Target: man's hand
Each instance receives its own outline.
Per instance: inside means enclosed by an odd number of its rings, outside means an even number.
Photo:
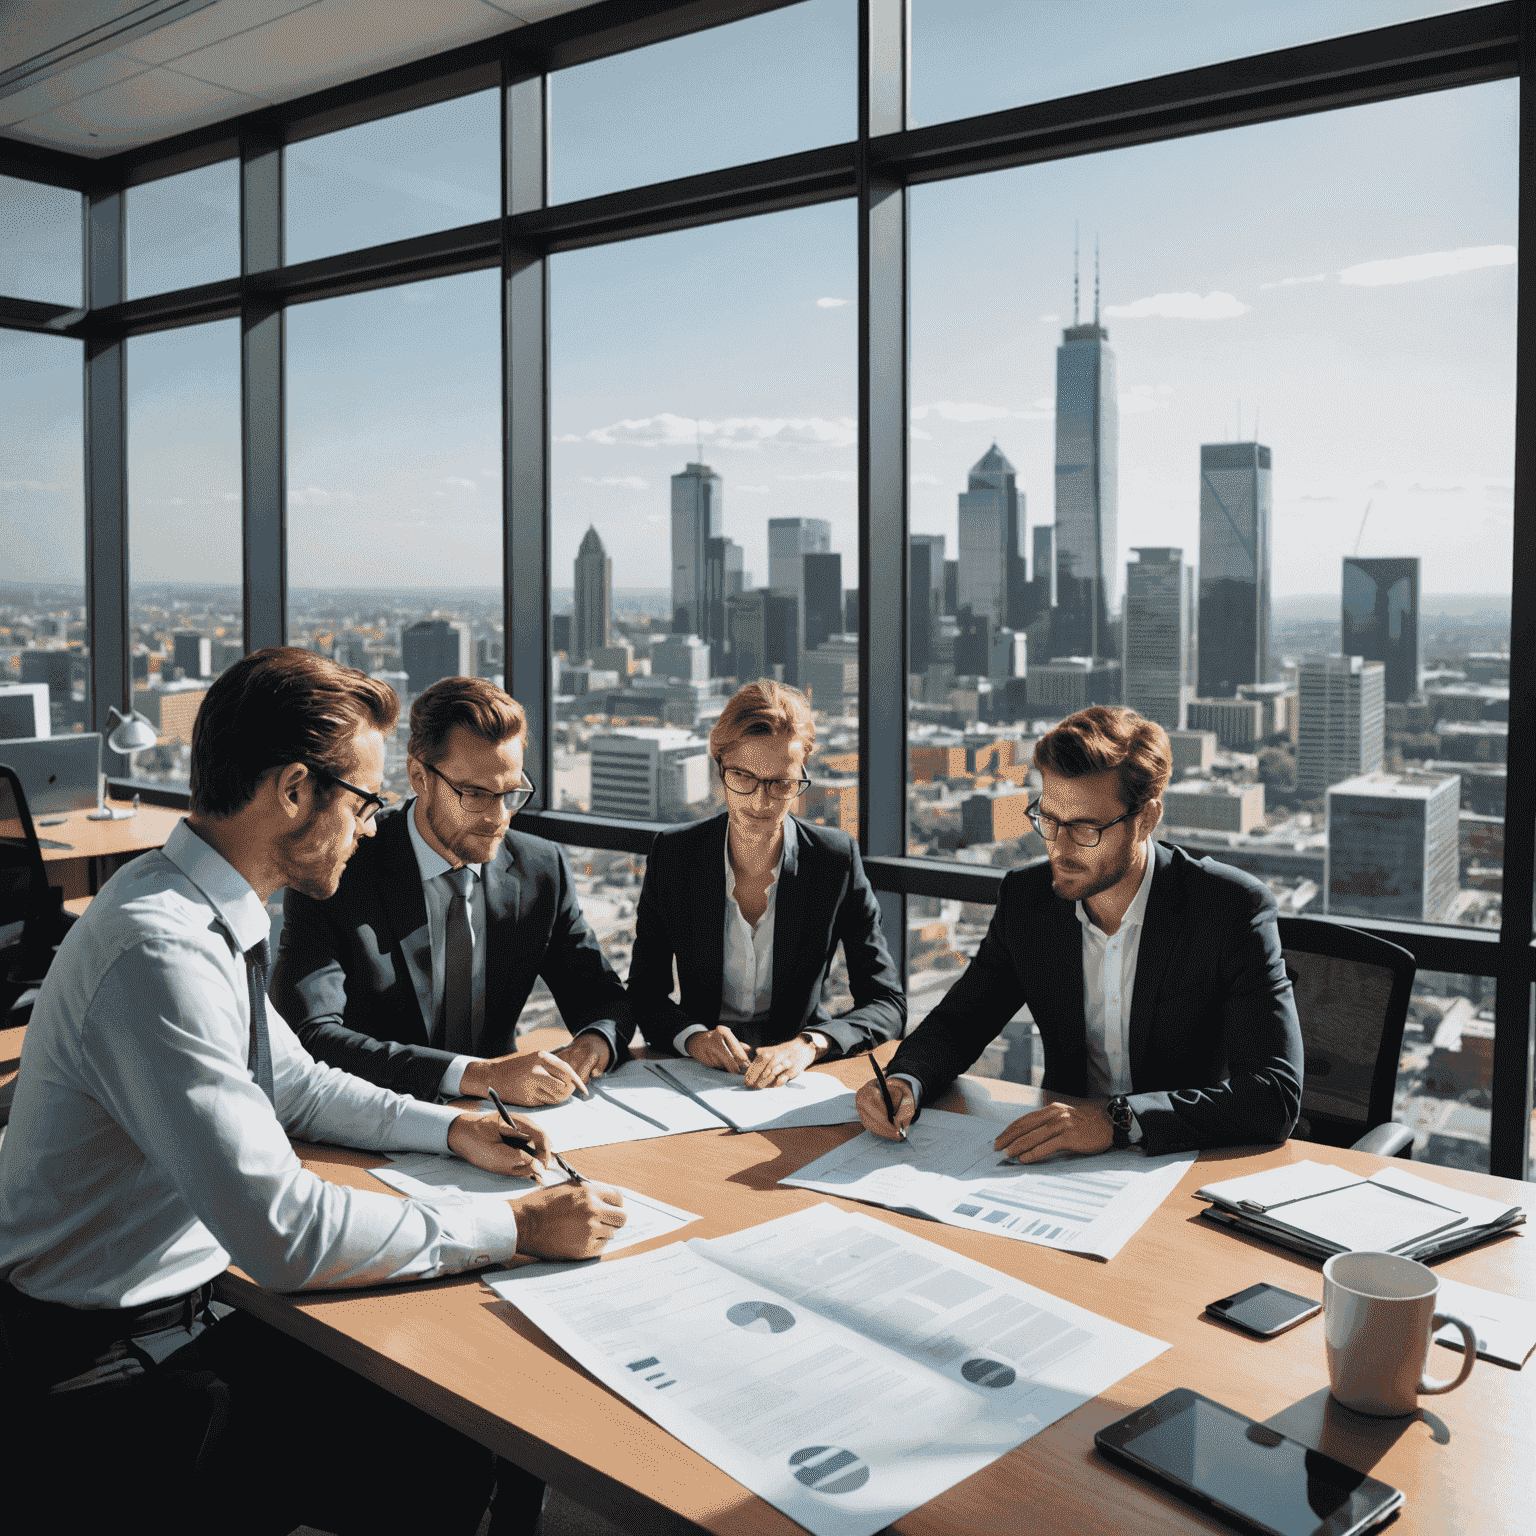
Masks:
[[[611,1187],[588,1182],[579,1186],[568,1183],[535,1191],[512,1202],[518,1228],[517,1252],[553,1259],[582,1259],[600,1256],[609,1240],[627,1221],[619,1192]]]
[[[580,1078],[583,1084],[603,1075],[611,1063],[612,1055],[606,1037],[595,1031],[589,1031],[581,1035],[570,1044],[554,1053],[555,1057],[565,1062]]]
[[[916,1117],[917,1105],[909,1085],[904,1081],[887,1077],[889,1090],[896,1113],[894,1126],[888,1114],[878,1083],[873,1078],[860,1088],[855,1099],[861,1123],[865,1128],[886,1139],[898,1140],[898,1128],[908,1129]]]
[[[1064,1152],[1087,1154],[1106,1150],[1113,1145],[1113,1127],[1102,1105],[1070,1105],[1055,1102],[1013,1121],[995,1138],[994,1147],[1020,1163],[1034,1163]]]
[[[745,1086],[752,1089],[776,1087],[791,1081],[816,1061],[821,1053],[807,1040],[797,1037],[776,1045],[757,1048],[753,1062],[745,1075]]]
[[[525,1137],[534,1145],[534,1153],[530,1155],[508,1144],[501,1133],[507,1129],[498,1115],[462,1113],[454,1120],[449,1129],[448,1142],[449,1150],[466,1161],[490,1171],[537,1180],[551,1163],[549,1139],[543,1128],[523,1117],[513,1116],[515,1133]]]
[[[474,1060],[467,1066],[461,1079],[460,1092],[463,1096],[486,1097],[493,1086],[504,1101],[523,1106],[540,1106],[563,1102],[575,1092],[586,1094],[584,1080],[575,1069],[558,1055],[543,1051],[532,1051],[495,1058]]]
[[[745,1072],[751,1061],[751,1054],[726,1025],[720,1025],[713,1029],[691,1035],[685,1043],[688,1054],[706,1066],[739,1075]]]

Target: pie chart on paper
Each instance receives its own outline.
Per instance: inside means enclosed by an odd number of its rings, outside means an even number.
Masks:
[[[726,1311],[727,1319],[737,1327],[753,1332],[778,1334],[787,1331],[795,1325],[794,1315],[784,1307],[764,1301],[750,1301],[735,1304]]]

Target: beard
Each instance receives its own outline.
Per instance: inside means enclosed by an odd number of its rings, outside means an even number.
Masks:
[[[423,805],[424,816],[430,829],[441,845],[466,864],[478,864],[489,862],[500,848],[507,828],[499,826],[493,831],[473,832],[445,825],[437,813],[437,796],[434,792],[433,801]]]
[[[346,863],[346,858],[338,858],[334,846],[315,840],[313,831],[318,814],[313,808],[304,823],[282,835],[276,850],[275,858],[283,885],[318,900],[326,900],[336,892]]]
[[[1054,865],[1052,871],[1052,886],[1054,894],[1062,899],[1076,902],[1091,899],[1118,884],[1131,870],[1139,844],[1133,841],[1128,845],[1122,858],[1096,872],[1088,869],[1065,872],[1059,877]],[[1063,889],[1063,884],[1086,880],[1082,889]]]

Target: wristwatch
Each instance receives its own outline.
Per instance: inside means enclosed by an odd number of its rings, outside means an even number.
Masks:
[[[1113,1128],[1113,1147],[1124,1148],[1130,1145],[1130,1133],[1133,1122],[1133,1113],[1125,1095],[1120,1095],[1110,1099],[1104,1108]]]
[[[800,1032],[798,1038],[806,1041],[811,1044],[819,1057],[822,1052],[830,1049],[830,1042],[827,1037],[817,1032],[806,1030]]]

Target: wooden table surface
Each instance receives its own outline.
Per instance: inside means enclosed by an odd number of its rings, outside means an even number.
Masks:
[[[1142,1229],[1107,1263],[936,1224],[807,1191],[778,1188],[777,1181],[856,1133],[852,1126],[736,1135],[710,1132],[573,1152],[580,1172],[664,1199],[704,1218],[679,1233],[626,1251],[739,1230],[825,1200],[876,1217],[1171,1344],[1172,1348],[1098,1398],[898,1522],[902,1536],[974,1536],[978,1531],[1070,1530],[1074,1535],[1228,1530],[1158,1489],[1102,1461],[1092,1449],[1095,1431],[1174,1387],[1188,1386],[1404,1490],[1407,1504],[1395,1527],[1401,1532],[1524,1532],[1530,1528],[1531,1446],[1536,1440],[1536,1359],[1519,1372],[1479,1360],[1467,1384],[1407,1419],[1376,1422],[1329,1400],[1320,1317],[1268,1342],[1246,1337],[1201,1315],[1206,1302],[1262,1280],[1321,1299],[1320,1265],[1200,1222],[1193,1190],[1208,1181],[1311,1157],[1369,1172],[1383,1159],[1296,1142],[1267,1150],[1229,1149],[1206,1153]],[[226,1297],[533,1471],[578,1501],[635,1532],[706,1530],[724,1536],[788,1536],[800,1528],[592,1379],[475,1276],[373,1290],[285,1296],[264,1292],[234,1271],[219,1283]],[[1536,1259],[1530,1238],[1516,1235],[1437,1263],[1439,1274],[1536,1301]],[[964,1078],[940,1107],[996,1113],[999,1102],[1027,1110],[1037,1093],[1009,1083]],[[338,1183],[384,1192],[365,1170],[383,1158],[334,1148],[300,1147],[307,1166]],[[1525,1203],[1531,1186],[1416,1163],[1421,1177]],[[857,1059],[820,1068],[855,1086],[870,1077],[868,1064]],[[1430,1370],[1453,1375],[1460,1357],[1436,1345]]]
[[[186,812],[161,806],[141,805],[135,816],[115,821],[91,821],[87,810],[72,812],[56,825],[45,824],[56,819],[50,816],[36,823],[37,834],[44,843],[41,851],[50,883],[62,887],[66,898],[84,898],[94,893],[123,858],[162,846]],[[48,841],[68,846],[49,848]]]

